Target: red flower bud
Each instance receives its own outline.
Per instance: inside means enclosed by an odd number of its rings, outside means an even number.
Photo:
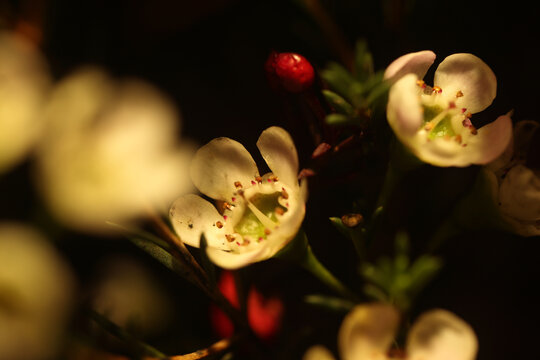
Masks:
[[[294,53],[274,53],[269,56],[265,66],[270,83],[274,87],[283,89],[290,92],[297,93],[307,90],[313,84],[315,75],[314,69],[307,59],[301,55]]]

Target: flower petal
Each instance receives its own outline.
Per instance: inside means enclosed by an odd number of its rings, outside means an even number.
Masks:
[[[460,99],[459,107],[467,108],[468,112],[475,113],[480,112],[489,106],[496,96],[497,82],[494,74],[490,67],[479,58],[474,55],[466,53],[458,53],[446,57],[439,65],[434,76],[434,85],[441,87],[444,93],[452,97],[460,91],[464,94]]]
[[[243,184],[249,184],[252,179],[259,175],[257,167],[255,162],[243,145],[236,141],[225,137],[221,137],[213,140],[199,149],[195,155],[193,161],[191,168],[191,177],[196,187],[203,193],[212,198],[222,200],[230,200],[229,198],[236,188],[234,183],[238,181]]]
[[[404,55],[393,61],[386,69],[384,73],[384,79],[386,79],[393,82],[410,73],[416,74],[419,79],[423,78],[434,61],[436,57],[435,53],[428,50],[415,52]]]
[[[321,345],[317,345],[310,347],[306,352],[303,357],[302,360],[333,360],[335,359],[331,352],[328,349]]]
[[[241,268],[256,262],[265,260],[269,258],[267,255],[267,249],[265,246],[261,246],[255,249],[255,250],[243,253],[238,253],[227,251],[221,250],[214,247],[207,247],[207,254],[210,260],[215,264],[225,269],[229,269],[231,270]]]
[[[468,145],[465,149],[469,158],[470,164],[486,164],[494,160],[501,155],[510,144],[512,137],[512,119],[507,115],[503,115],[498,117],[495,121],[478,129],[478,134],[475,136],[470,136],[467,141]]]
[[[395,308],[389,305],[376,303],[366,304],[356,306],[344,319],[339,332],[338,339],[338,344],[341,356],[345,360],[365,360],[386,359],[386,354],[392,342],[399,323],[399,314]]]
[[[407,345],[408,360],[415,360],[426,359],[433,360],[473,360],[476,355],[478,346],[476,336],[472,328],[464,321],[452,313],[448,311],[438,309],[427,312],[421,315],[419,319],[414,323],[409,333]]]
[[[521,221],[540,221],[540,178],[531,169],[519,164],[510,169],[502,181],[499,191],[499,200],[501,211],[507,215]]]
[[[421,125],[423,120],[423,115],[416,83],[418,77],[413,74],[407,74],[395,83],[390,89],[387,110],[388,121],[397,137],[403,142],[407,142],[408,138],[414,135]]]
[[[227,249],[223,242],[224,234],[224,229],[219,229],[214,225],[219,221],[223,222],[223,218],[211,203],[196,195],[192,194],[188,194],[180,197],[174,202],[170,209],[169,214],[171,222],[176,233],[185,244],[196,247],[200,247],[200,238],[203,233],[205,234],[209,248],[211,247],[221,249]]]
[[[297,152],[293,141],[289,133],[282,128],[274,126],[263,131],[258,139],[257,144],[262,156],[274,174],[285,184],[291,187],[298,187],[298,182],[297,177],[299,169],[298,158]]]

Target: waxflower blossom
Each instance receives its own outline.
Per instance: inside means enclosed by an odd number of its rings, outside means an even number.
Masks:
[[[397,349],[391,349],[399,323],[399,312],[390,305],[377,303],[357,305],[343,320],[338,336],[338,347],[342,360],[388,360],[405,358],[409,360],[450,360],[471,360],[475,359],[478,347],[477,338],[472,328],[464,321],[449,311],[438,309],[422,313],[409,330],[406,344],[406,348],[404,352]],[[324,347],[317,345],[309,349],[304,356],[303,360],[330,360],[334,359],[333,355]]]
[[[518,121],[514,127],[513,140],[504,153],[497,159],[486,166],[488,178],[492,186],[493,196],[500,213],[503,218],[510,226],[513,231],[522,236],[535,236],[540,235],[540,172],[535,168],[528,166],[527,158],[534,144],[535,136],[540,135],[540,123],[533,121]]]
[[[508,145],[511,135],[511,120],[509,115],[499,116],[496,120],[477,130],[471,121],[472,115],[485,109],[491,104],[496,95],[496,77],[490,68],[480,59],[472,54],[460,53],[448,56],[440,63],[435,72],[433,88],[422,80],[435,58],[435,54],[429,50],[405,55],[394,61],[385,71],[385,78],[393,84],[390,90],[387,111],[388,122],[399,140],[421,160],[430,164],[443,167],[453,166],[464,167],[473,164],[486,164],[498,157]]]
[[[265,260],[273,256],[295,236],[305,215],[305,180],[299,185],[297,177],[298,171],[298,157],[292,138],[283,128],[271,127],[262,132],[257,142],[261,154],[272,172],[261,177],[255,162],[247,150],[237,141],[224,137],[215,139],[198,150],[194,157],[191,168],[191,175],[194,185],[204,194],[216,200],[220,211],[212,204],[199,196],[192,194],[182,196],[175,201],[170,210],[170,218],[176,232],[184,243],[199,248],[201,235],[204,234],[208,244],[207,253],[210,259],[220,267],[232,269],[242,267],[254,262]]]
[[[0,32],[0,173],[6,171],[22,160],[33,147],[43,128],[40,116],[40,111],[45,99],[50,82],[46,61],[36,48],[22,36],[5,32]]]
[[[32,229],[21,224],[2,222],[0,228],[0,359],[41,360],[56,358],[68,323],[74,298],[74,278],[68,266],[53,246],[39,234]]]
[[[67,226],[83,231],[96,232],[112,231],[106,221],[125,224],[145,215],[152,208],[166,210],[176,197],[191,188],[187,168],[190,152],[177,142],[178,114],[172,103],[154,87],[137,80],[114,81],[101,70],[94,68],[86,68],[78,71],[64,79],[56,86],[44,111],[47,129],[37,152],[38,167],[36,181],[53,215]]]

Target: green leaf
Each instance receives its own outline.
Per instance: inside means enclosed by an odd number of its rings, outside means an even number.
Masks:
[[[307,295],[304,299],[305,302],[311,305],[322,307],[334,311],[347,312],[351,310],[355,306],[354,302],[341,298],[324,295],[316,294],[310,294],[312,295]]]
[[[354,79],[350,73],[341,65],[332,61],[321,73],[321,76],[326,82],[330,88],[332,90],[350,101],[350,86],[354,83]]]
[[[347,115],[352,115],[354,112],[352,105],[347,102],[344,98],[334,92],[327,90],[322,90],[322,92],[329,104],[338,112]]]
[[[373,59],[372,55],[369,51],[366,40],[361,39],[356,42],[355,52],[354,71],[355,76],[359,81],[363,82],[373,74]]]
[[[331,113],[333,114],[328,114],[325,119],[327,124],[329,125],[336,126],[343,126],[350,125],[355,123],[354,119],[351,118],[345,115],[336,113]]]
[[[383,81],[376,85],[366,98],[366,103],[368,106],[373,105],[379,101],[379,100],[386,99],[389,90],[391,85],[389,82]]]

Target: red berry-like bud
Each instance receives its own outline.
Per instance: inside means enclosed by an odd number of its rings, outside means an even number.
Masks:
[[[315,75],[314,69],[307,59],[301,55],[294,53],[272,53],[267,60],[265,67],[271,84],[276,87],[281,88],[287,91],[296,93],[301,92],[309,88],[313,84]]]

